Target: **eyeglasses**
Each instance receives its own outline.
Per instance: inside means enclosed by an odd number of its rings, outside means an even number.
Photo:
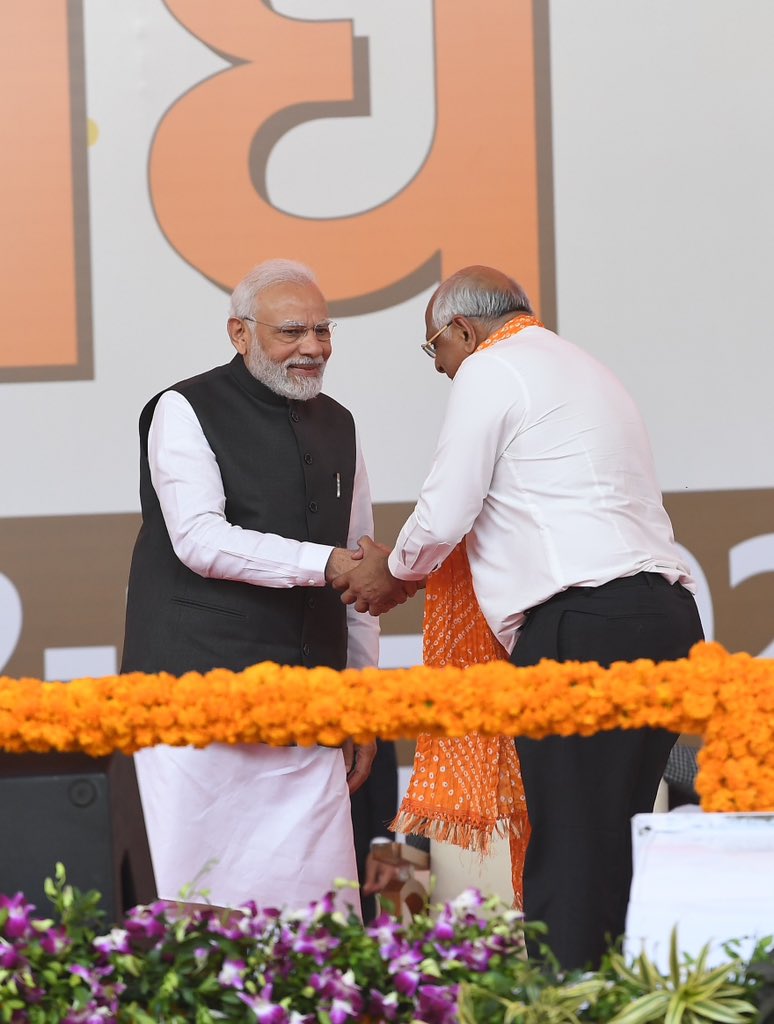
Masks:
[[[453,321],[450,321],[428,340],[421,345],[422,350],[430,357],[434,359],[436,355],[436,347],[435,343],[437,338],[447,329],[452,325]]]
[[[293,322],[281,325],[275,325],[260,321],[253,317],[245,316],[239,319],[246,320],[269,327],[279,334],[281,340],[290,343],[298,343],[306,337],[310,330],[313,331],[317,340],[324,343],[330,342],[336,325],[335,321],[324,321],[310,327],[304,324]]]

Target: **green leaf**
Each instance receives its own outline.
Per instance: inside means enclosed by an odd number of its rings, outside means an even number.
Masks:
[[[687,1008],[685,1002],[680,999],[679,993],[675,993],[670,999],[663,1024],[679,1024]]]
[[[168,996],[175,992],[179,987],[180,981],[179,975],[174,970],[170,970],[166,974],[163,979],[159,988],[159,991],[162,996]]]
[[[736,962],[726,962],[716,966],[716,967],[708,970],[705,968],[701,974],[702,980],[708,980],[713,981],[717,978],[725,978],[731,975],[736,966]],[[699,975],[698,969],[694,968],[692,974]]]
[[[126,1010],[128,1021],[132,1024],[157,1024],[157,1019],[146,1013],[137,1003],[133,1002]]]
[[[656,1020],[665,1014],[669,1001],[669,995],[663,991],[658,992],[652,992],[638,998],[613,1018],[611,1024],[645,1024],[650,1021]]]
[[[669,973],[676,989],[680,983],[680,968],[678,952],[677,937],[677,927],[676,925],[671,929],[670,941],[669,964]]]
[[[53,919],[32,919],[31,924],[32,928],[37,931],[42,932],[48,931],[54,924]]]
[[[432,977],[438,978],[442,977],[442,972],[439,964],[435,961],[428,958],[421,962],[419,966],[419,969],[422,973]]]
[[[708,943],[701,948],[693,969],[695,974],[705,974],[707,962],[712,944]]]
[[[640,975],[636,974],[633,969],[628,966],[623,958],[619,955],[615,955],[611,960],[611,965],[616,973],[622,978],[628,981],[639,989],[644,987]]]
[[[755,1015],[758,1011],[752,1004],[742,1000],[716,1001],[707,1000],[696,1004],[692,1008],[694,1014],[722,1024],[739,1024],[747,1017]]]
[[[8,1020],[12,1016],[15,1010],[23,1009],[25,1005],[24,1001],[16,999],[12,999],[4,1002],[3,1007],[4,1010],[8,1009],[9,1013]]]
[[[664,979],[646,953],[643,951],[638,958],[636,962],[640,967],[641,975],[643,980],[651,990],[663,987]]]
[[[143,963],[141,959],[134,955],[130,954],[117,954],[115,957],[115,962],[118,967],[136,978],[141,976],[143,968]]]

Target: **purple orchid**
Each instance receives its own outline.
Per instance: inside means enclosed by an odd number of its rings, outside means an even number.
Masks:
[[[0,941],[0,968],[10,971],[16,971],[28,967],[28,962],[18,951],[15,947]]]
[[[401,938],[402,928],[400,922],[383,912],[366,929],[366,934],[377,941],[383,959],[389,960],[394,958],[405,949],[406,944]]]
[[[426,1022],[426,1024],[455,1024],[457,1017],[456,1010],[458,986],[423,985],[419,991],[416,1020]]]
[[[329,1014],[333,1024],[341,1024],[350,1019],[356,1019],[362,1011],[364,1003],[363,997],[360,987],[356,982],[354,973],[351,969],[342,973],[339,969],[329,968],[322,972],[312,974],[309,979],[310,987],[316,991],[322,1002],[330,1000]]]
[[[133,938],[158,939],[166,934],[168,927],[168,923],[166,919],[166,908],[164,903],[158,901],[149,905],[136,907],[129,911],[124,923],[127,931]]]
[[[317,965],[322,966],[326,959],[326,955],[340,946],[341,940],[332,935],[328,930],[323,928],[313,933],[303,930],[293,938],[291,949],[294,953],[311,957]]]
[[[393,1021],[397,1018],[399,997],[397,991],[392,991],[386,995],[379,991],[372,989],[369,994],[368,1012],[370,1016],[381,1021]]]
[[[42,933],[39,940],[41,948],[44,952],[52,956],[59,957],[72,946],[72,941],[65,928],[61,925],[52,927]]]
[[[114,1024],[130,1005],[140,1005],[156,1019],[181,1019],[198,1001],[216,1016],[235,1020],[245,1013],[260,1024],[313,1024],[322,1018],[332,1024],[350,1024],[367,1019],[380,1024],[451,1024],[454,1020],[459,982],[492,969],[494,959],[504,959],[523,949],[519,914],[509,912],[490,915],[495,906],[470,889],[431,917],[418,917],[405,924],[384,913],[366,928],[336,910],[332,892],[301,911],[280,911],[247,904],[231,914],[210,907],[190,914],[161,902],[135,908],[104,935],[74,926],[66,916],[62,925],[32,918],[33,908],[21,895],[0,898],[0,974],[6,979],[0,978],[0,1002],[5,991],[19,991],[25,1007],[10,1015],[8,1024],[28,1024],[35,1003],[65,1024]]]
[[[106,955],[114,952],[123,953],[131,953],[130,939],[129,932],[125,929],[113,928],[108,934],[95,937],[93,941],[94,948],[101,953]]]
[[[111,1023],[117,1019],[115,1012],[107,1007],[89,1007],[82,1010],[72,1010],[63,1020],[62,1024],[106,1024]]]
[[[255,996],[242,992],[238,993],[238,997],[253,1011],[259,1024],[291,1024],[288,1012],[284,1007],[271,1001],[271,986],[267,986],[260,995]]]
[[[112,964],[86,966],[77,963],[69,965],[70,973],[80,978],[87,984],[94,999],[109,1003],[116,990],[117,986],[106,986],[102,981],[114,974],[114,968]],[[122,991],[124,987],[122,983],[120,987]]]
[[[247,967],[245,961],[226,958],[218,976],[218,981],[223,987],[241,990],[244,988],[244,978]]]
[[[0,913],[7,910],[7,917],[0,933],[9,939],[16,939],[30,936],[32,932],[31,918],[32,914],[36,909],[34,905],[26,902],[22,892],[17,892],[14,896],[10,897],[0,894]]]

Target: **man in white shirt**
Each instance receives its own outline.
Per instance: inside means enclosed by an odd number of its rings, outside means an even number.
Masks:
[[[367,476],[351,413],[320,392],[334,326],[311,270],[288,260],[271,260],[253,269],[233,291],[227,329],[237,353],[231,362],[170,387],[150,401],[140,417],[142,526],[134,549],[129,584],[122,672],[204,672],[221,667],[237,671],[264,660],[291,665],[361,668],[378,664],[378,621],[346,609],[326,583],[351,565],[357,537],[374,529]],[[192,883],[216,905],[233,907],[251,899],[263,905],[302,905],[323,895],[336,877],[357,878],[347,789],[354,790],[367,778],[375,745],[357,748],[348,777],[341,749],[213,745],[206,749],[159,747],[139,753],[136,762],[159,896],[171,900]]]
[[[427,307],[425,349],[453,385],[432,468],[389,557],[366,540],[362,565],[335,582],[345,602],[374,615],[396,599],[402,584],[419,581],[435,570],[465,536],[475,596],[489,625],[515,665],[536,664],[542,657],[562,661],[669,660],[684,656],[703,635],[692,593],[693,583],[673,541],[672,528],[662,503],[646,429],[632,400],[612,373],[587,353],[544,328],[535,318],[519,284],[493,268],[468,267],[442,283]],[[547,922],[551,947],[566,968],[598,963],[607,941],[623,932],[631,873],[630,817],[650,809],[675,736],[662,730],[614,731],[593,736],[517,741],[532,831],[524,875],[526,917]]]

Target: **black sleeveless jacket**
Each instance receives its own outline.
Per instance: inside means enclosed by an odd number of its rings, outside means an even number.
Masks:
[[[134,549],[129,581],[122,672],[203,672],[219,667],[237,671],[265,659],[288,665],[345,667],[347,645],[346,610],[334,590],[316,587],[269,588],[236,581],[204,578],[186,567],[174,554],[150,475],[147,450],[149,428],[159,395],[150,401],[140,416],[141,463],[140,486],[143,521]],[[355,433],[351,413],[324,394],[305,402],[290,401],[269,390],[248,372],[239,354],[229,363],[171,387],[190,402],[220,468],[226,499],[225,516],[231,524],[292,539],[346,547],[355,472]]]

